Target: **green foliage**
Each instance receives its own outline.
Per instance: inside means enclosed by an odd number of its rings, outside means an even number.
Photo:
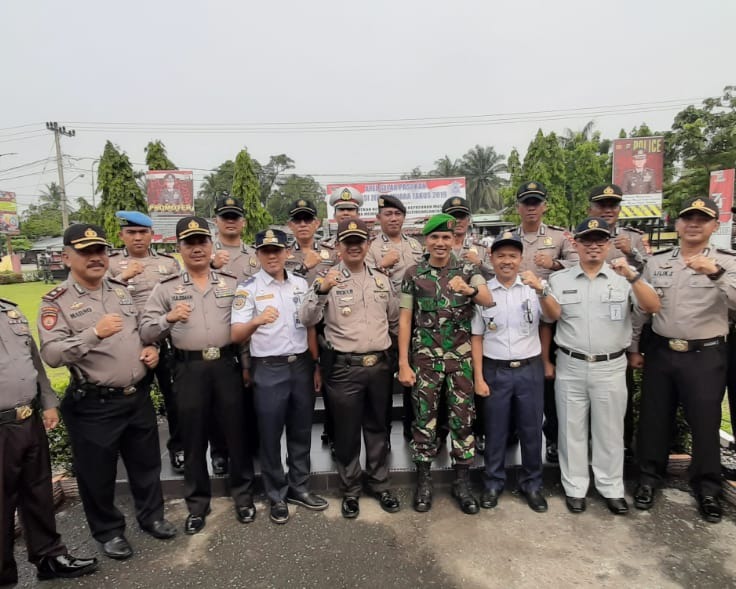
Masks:
[[[98,208],[93,206],[83,197],[78,197],[77,202],[78,209],[72,215],[74,222],[84,223],[101,224],[100,212]]]
[[[499,210],[504,206],[499,190],[506,182],[500,175],[508,170],[504,161],[505,157],[497,153],[493,147],[484,147],[477,145],[463,156],[460,167],[461,172],[466,177],[467,196],[471,210],[474,214]]]
[[[260,189],[260,197],[261,203],[265,205],[271,196],[273,188],[276,183],[279,176],[288,170],[294,168],[294,160],[284,154],[280,154],[270,157],[268,164],[262,166],[254,159],[252,160],[255,171],[258,177]]]
[[[196,215],[206,217],[210,217],[214,216],[215,203],[218,196],[224,192],[232,192],[235,164],[232,160],[226,160],[211,173],[205,176],[197,196],[194,202]]]
[[[6,285],[9,284],[15,284],[24,282],[24,278],[22,273],[18,273],[10,271],[0,271],[0,284]]]
[[[256,166],[248,153],[246,149],[242,149],[235,158],[234,174],[231,194],[235,197],[241,199],[244,205],[246,223],[244,231],[243,238],[246,243],[252,243],[256,233],[266,228],[272,221],[270,214],[264,207],[260,200],[261,188],[256,171]]]
[[[275,224],[286,224],[288,221],[288,213],[293,202],[301,198],[311,201],[319,208],[320,203],[324,204],[326,214],[326,204],[324,201],[325,196],[321,185],[310,176],[303,176],[292,174],[282,180],[278,180],[276,190],[274,190],[268,200],[266,207]]]
[[[146,154],[146,165],[149,170],[173,170],[178,169],[174,163],[168,158],[165,146],[159,139],[148,143],[144,150]]]
[[[62,235],[61,191],[59,186],[53,182],[39,195],[39,202],[32,204],[22,213],[20,221],[20,234],[33,242],[42,237],[56,237]]]
[[[120,210],[135,210],[147,213],[147,202],[145,196],[136,181],[136,177],[127,154],[119,152],[111,142],[107,141],[100,161],[98,175],[98,189],[102,196],[99,209],[101,223],[107,233],[108,240],[118,246],[122,245],[118,236],[119,226],[114,213]]]
[[[435,168],[430,172],[430,176],[443,178],[448,177],[455,177],[463,175],[463,165],[462,160],[455,159],[455,160],[450,159],[448,155],[447,155],[434,161]]]
[[[30,250],[32,245],[31,241],[25,236],[20,235],[18,236],[11,236],[11,245],[14,252],[21,252]]]

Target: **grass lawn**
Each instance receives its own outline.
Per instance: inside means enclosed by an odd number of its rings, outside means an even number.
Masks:
[[[5,285],[0,286],[0,297],[10,300],[17,304],[27,318],[34,337],[38,343],[37,325],[36,322],[42,296],[54,288],[54,286],[40,282],[26,282],[28,283]],[[53,368],[47,367],[47,373],[53,385],[62,382],[68,381],[68,370],[65,368]]]

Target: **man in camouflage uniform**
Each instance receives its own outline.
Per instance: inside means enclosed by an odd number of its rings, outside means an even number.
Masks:
[[[646,168],[647,153],[642,147],[634,151],[633,160],[634,168],[628,170],[624,173],[623,194],[649,194],[657,192],[655,184],[656,177],[654,171],[650,168]]]
[[[405,386],[412,386],[415,417],[411,447],[418,472],[418,479],[414,499],[414,509],[423,513],[431,509],[432,495],[430,470],[431,462],[438,453],[437,424],[440,399],[446,396],[452,442],[451,455],[457,472],[452,492],[464,514],[474,514],[479,512],[478,502],[471,493],[469,483],[469,469],[475,454],[475,441],[471,426],[475,416],[471,359],[471,324],[475,303],[486,306],[493,303],[485,280],[476,265],[458,260],[452,252],[456,219],[450,215],[438,214],[429,219],[423,230],[427,252],[424,259],[405,273],[401,289],[399,329],[399,380]]]

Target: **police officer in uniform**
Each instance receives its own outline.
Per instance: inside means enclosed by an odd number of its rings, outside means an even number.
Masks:
[[[565,229],[543,223],[543,216],[547,208],[547,189],[541,182],[531,181],[519,186],[516,193],[517,211],[521,218],[521,223],[516,232],[521,236],[524,247],[521,271],[530,270],[546,282],[551,273],[574,264],[578,258],[569,233]],[[557,462],[557,417],[554,396],[554,328],[543,323],[541,334],[543,363],[545,368],[544,432],[547,446],[546,457],[549,462]]]
[[[31,335],[27,319],[11,300],[0,299],[0,374],[4,383],[0,393],[0,586],[16,584],[18,579],[14,553],[15,511],[19,508],[22,519],[29,561],[37,567],[39,579],[76,577],[94,572],[97,568],[96,558],[84,559],[70,555],[56,530],[48,442],[44,429],[50,430],[56,427],[59,421],[57,410],[59,402],[48,380],[35,343]]]
[[[477,265],[459,260],[452,252],[456,219],[449,214],[438,214],[429,219],[423,229],[427,253],[421,262],[406,271],[401,289],[399,331],[399,381],[405,386],[413,386],[414,415],[412,453],[419,474],[414,499],[414,510],[421,512],[430,511],[432,500],[430,467],[439,450],[437,427],[441,398],[445,396],[452,442],[451,454],[456,473],[452,493],[464,513],[475,514],[480,509],[470,490],[469,469],[475,455],[475,441],[472,431],[472,424],[475,417],[471,357],[471,322],[475,303],[486,306],[493,303],[485,281]]]
[[[216,201],[215,212],[216,217],[217,237],[214,241],[214,252],[211,268],[225,270],[235,275],[238,280],[249,278],[259,270],[259,264],[255,249],[243,242],[241,238],[245,225],[244,210],[241,202],[224,192]],[[210,450],[213,473],[217,475],[228,474],[228,451],[222,432],[213,420],[210,427]],[[248,442],[251,447],[249,452],[257,447],[257,425],[254,414],[252,392],[248,386],[245,391],[245,416],[248,428]],[[244,368],[248,368],[248,359],[246,354],[243,358]]]
[[[111,254],[108,275],[126,284],[140,315],[154,286],[162,279],[179,273],[179,264],[173,256],[165,253],[158,253],[150,247],[153,236],[153,223],[151,218],[144,214],[136,211],[118,211],[116,215],[121,227],[119,235],[124,244],[123,249]],[[155,373],[164,401],[169,431],[167,446],[172,467],[177,472],[182,472],[184,461],[182,444],[178,428],[177,413],[171,378],[169,350],[168,340],[162,340],[159,352],[159,362],[155,369]]]
[[[541,492],[542,480],[542,435],[544,376],[539,335],[539,322],[541,313],[554,311],[554,305],[540,279],[530,270],[519,273],[522,257],[523,243],[517,234],[507,232],[498,237],[491,246],[491,259],[496,276],[487,282],[495,304],[490,307],[476,306],[473,319],[471,339],[475,388],[478,395],[486,398],[484,418],[487,435],[485,450],[484,490],[479,504],[486,509],[495,507],[506,482],[505,460],[509,430],[512,421],[521,443],[522,472],[519,478],[519,487],[529,506],[536,512],[547,512],[547,502]]]
[[[176,227],[177,240],[184,265],[183,273],[164,280],[155,287],[146,305],[141,324],[141,335],[144,341],[153,342],[170,335],[174,351],[174,382],[185,454],[185,498],[189,512],[185,525],[185,534],[195,534],[202,530],[210,510],[211,487],[206,462],[206,452],[209,428],[212,421],[221,430],[230,453],[230,490],[238,520],[244,524],[255,520],[255,508],[252,497],[253,471],[252,459],[244,441],[243,383],[238,347],[232,343],[230,329],[231,309],[237,283],[235,275],[222,270],[213,270],[209,267],[213,246],[206,220],[190,215],[179,220]]]
[[[315,233],[320,224],[317,214],[317,209],[311,201],[303,199],[298,199],[292,205],[289,211],[289,218],[288,225],[296,239],[287,251],[286,270],[303,277],[311,284],[320,272],[327,269],[337,263],[337,257],[335,249],[329,249],[319,246],[314,238]]]
[[[356,189],[348,186],[344,186],[334,190],[329,200],[329,204],[334,207],[334,215],[335,221],[339,224],[342,220],[359,219],[359,210],[364,201],[363,195]],[[338,242],[337,235],[334,235],[321,241],[320,246],[326,248],[337,251]]]
[[[644,277],[651,282],[661,300],[661,310],[652,317],[652,337],[642,357],[635,337],[631,347],[631,364],[644,368],[637,448],[641,475],[634,499],[637,509],[650,509],[654,503],[656,488],[662,484],[666,473],[671,429],[677,407],[681,402],[692,433],[692,458],[689,471],[690,481],[702,517],[709,522],[720,522],[722,511],[719,498],[721,491],[719,430],[721,418],[721,404],[726,378],[727,357],[728,311],[736,309],[736,252],[713,248],[709,239],[718,227],[718,206],[710,198],[690,198],[684,202],[676,223],[679,240],[679,247],[658,251],[650,258],[644,270]]]
[[[653,170],[646,167],[647,155],[646,149],[638,148],[632,157],[634,168],[629,170],[624,173],[623,194],[649,194],[657,192],[655,184],[656,177]]]
[[[52,367],[67,366],[73,378],[61,403],[61,410],[69,433],[81,498],[92,534],[106,556],[116,559],[127,559],[134,553],[124,534],[126,520],[114,504],[114,496],[118,457],[122,458],[127,471],[139,526],[157,539],[169,539],[177,533],[175,527],[165,520],[160,475],[161,465],[156,417],[149,392],[153,371],[159,359],[157,347],[141,343],[138,325],[138,311],[126,284],[105,276],[109,265],[104,229],[92,224],[74,224],[65,231],[63,261],[70,270],[70,278],[43,297],[39,313],[38,329],[43,360]]]
[[[466,199],[458,197],[452,197],[443,202],[441,212],[455,217],[453,252],[459,260],[474,264],[480,268],[487,280],[493,276],[493,270],[488,260],[488,252],[485,247],[474,242],[473,238],[469,231],[471,223],[471,213]]]
[[[395,334],[398,317],[398,303],[387,276],[367,266],[365,260],[368,248],[368,228],[362,220],[345,219],[339,223],[337,237],[341,262],[318,278],[300,309],[299,318],[304,325],[313,326],[324,318],[327,349],[320,351],[328,397],[334,419],[334,441],[335,455],[343,496],[341,511],[344,518],[358,517],[362,470],[360,463],[361,442],[360,435],[362,428],[366,451],[365,479],[370,492],[386,512],[393,513],[400,509],[399,500],[389,488],[388,441],[385,418],[391,395],[392,370],[388,356],[391,340],[391,334]]]
[[[256,247],[261,268],[255,276],[239,285],[234,299],[231,322],[233,342],[249,342],[256,413],[259,425],[261,470],[267,496],[271,504],[270,517],[273,522],[282,524],[289,520],[288,501],[315,511],[328,508],[328,502],[307,489],[310,469],[311,432],[315,390],[321,385],[316,338],[308,338],[308,331],[314,332],[314,327],[307,328],[299,321],[298,310],[307,292],[308,286],[306,280],[285,270],[287,237],[283,231],[270,229],[256,234]],[[288,477],[284,472],[281,457],[281,437],[285,428],[286,434]]]
[[[623,257],[606,263],[611,233],[604,219],[591,217],[584,220],[575,230],[575,244],[580,260],[575,266],[557,272],[550,277],[549,285],[554,306],[546,315],[557,322],[555,341],[558,347],[555,395],[559,420],[559,461],[567,508],[573,513],[582,513],[586,508],[586,496],[589,485],[589,433],[591,460],[595,485],[612,513],[623,516],[629,511],[624,495],[623,470],[624,457],[623,425],[627,402],[625,386],[626,352],[632,337],[631,306],[632,302],[645,312],[656,313],[660,306],[656,292]]]

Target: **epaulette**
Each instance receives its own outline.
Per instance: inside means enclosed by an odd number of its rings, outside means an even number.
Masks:
[[[128,284],[125,282],[121,280],[115,278],[111,276],[107,276],[106,279],[110,282],[121,285],[127,288]]]
[[[6,303],[9,304],[13,306],[17,306],[18,305],[14,302],[7,299],[1,298],[0,297],[0,302]]]
[[[117,256],[121,254],[121,252],[120,250],[116,250],[108,254],[108,257],[111,258]]]
[[[668,248],[667,248],[656,251],[651,254],[653,255],[658,255],[670,252],[672,252],[674,248],[672,247]]]
[[[230,277],[235,278],[237,279],[237,275],[234,273],[230,271],[223,268],[219,268],[221,269],[215,269],[214,272],[217,273]]]
[[[730,249],[716,248],[717,252],[732,256],[736,256],[736,251]]]
[[[171,274],[160,279],[159,283],[164,283],[166,282],[174,279],[180,277],[180,274]]]
[[[568,231],[568,230],[564,228],[559,226],[551,225],[547,224],[546,227],[552,229],[564,232]]]
[[[320,247],[325,247],[329,249],[335,249],[335,243],[334,238],[329,238],[325,240],[323,240],[319,243]]]
[[[156,255],[176,260],[175,256],[169,253],[163,252],[156,252]]]
[[[66,285],[63,284],[56,287],[42,297],[42,299],[48,301],[52,301],[60,297],[67,289]]]
[[[255,282],[255,278],[256,277],[252,276],[247,279],[247,280],[243,282],[238,284],[238,287],[251,285],[251,284]]]
[[[642,230],[634,227],[627,226],[622,229],[627,230],[638,234],[642,234],[646,233]]]

